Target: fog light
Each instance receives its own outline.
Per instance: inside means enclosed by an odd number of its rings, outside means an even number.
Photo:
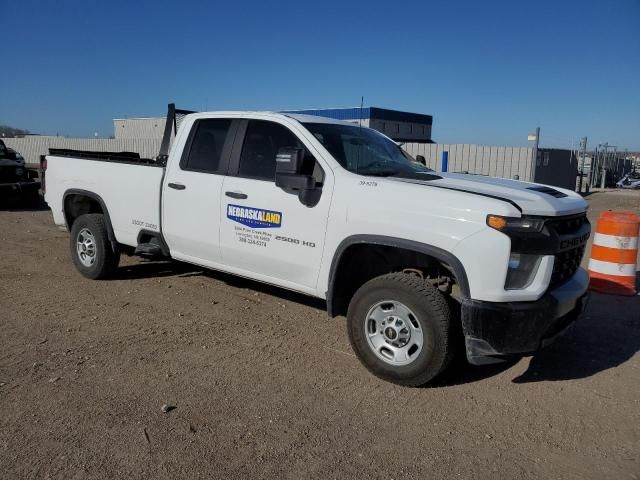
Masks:
[[[542,256],[529,254],[511,253],[508,264],[508,269],[505,284],[505,289],[522,289],[528,287],[535,277]]]
[[[24,174],[24,169],[22,168],[16,168],[16,175],[20,177]]]

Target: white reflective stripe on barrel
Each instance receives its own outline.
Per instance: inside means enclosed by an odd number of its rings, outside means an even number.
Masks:
[[[636,274],[636,264],[622,264],[600,261],[601,260],[589,259],[588,270],[598,273],[619,276],[631,276],[635,278]]]
[[[638,237],[630,237],[609,235],[600,233],[595,233],[593,241],[593,244],[605,247],[621,249],[638,249]]]

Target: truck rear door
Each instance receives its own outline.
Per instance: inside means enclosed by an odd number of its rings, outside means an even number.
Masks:
[[[220,246],[220,206],[223,181],[228,168],[233,139],[238,121],[227,118],[209,118],[195,120],[186,140],[176,139],[178,148],[183,140],[184,145],[179,158],[172,158],[168,165],[163,184],[162,212],[164,237],[171,250],[172,257],[201,264],[219,263],[221,257]]]
[[[333,179],[313,156],[312,149],[289,128],[279,122],[255,119],[245,121],[239,126],[228,174],[224,180],[220,207],[222,262],[238,273],[299,290],[311,290],[315,288],[321,262],[333,183]],[[276,153],[283,147],[306,147],[309,163],[314,175],[322,186],[319,202],[312,206],[305,206],[295,194],[288,193],[275,185]]]

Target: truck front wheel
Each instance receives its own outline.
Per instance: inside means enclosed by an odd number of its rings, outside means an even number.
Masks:
[[[117,267],[120,256],[119,251],[114,251],[108,237],[104,216],[100,214],[85,214],[76,219],[71,229],[70,242],[71,257],[76,268],[83,276],[92,279],[100,279],[108,277]]]
[[[452,341],[450,331],[452,316],[446,300],[440,291],[416,275],[404,273],[391,273],[374,278],[360,287],[354,295],[349,305],[347,317],[349,338],[352,346],[362,364],[373,374],[387,381],[408,386],[420,386],[432,380],[446,368],[452,356]]]

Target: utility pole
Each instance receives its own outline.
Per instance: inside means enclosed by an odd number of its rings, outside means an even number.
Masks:
[[[625,149],[625,151],[623,163],[623,178],[628,172],[624,171],[626,170],[628,155],[628,149]]]
[[[600,188],[604,189],[605,188],[606,180],[606,168],[608,149],[608,142],[605,142],[603,146],[604,150],[602,165],[600,183]]]
[[[539,142],[540,132],[540,127],[537,127],[536,130],[535,135],[529,135],[528,138],[529,141],[534,141],[533,153],[532,168],[531,166],[532,178],[528,181],[535,182],[536,173],[537,159]]]
[[[580,174],[578,188],[578,193],[582,193],[582,188],[584,171],[585,159],[586,155],[587,141],[587,137],[582,137],[580,141],[581,157],[581,161]]]
[[[589,188],[593,188],[596,183],[597,178],[596,177],[598,164],[599,148],[600,144],[595,147],[592,158],[590,169],[590,173]]]

